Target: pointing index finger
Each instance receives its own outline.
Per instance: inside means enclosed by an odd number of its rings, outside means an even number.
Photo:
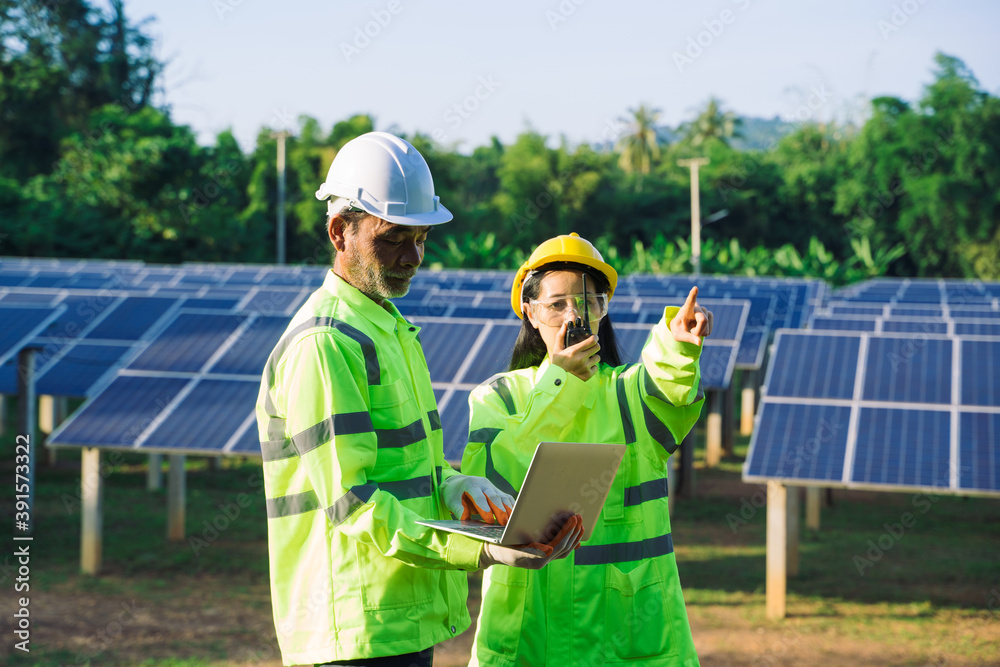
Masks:
[[[696,302],[698,291],[698,287],[696,286],[691,288],[688,296],[685,302],[681,308],[681,312],[688,316],[693,314]]]

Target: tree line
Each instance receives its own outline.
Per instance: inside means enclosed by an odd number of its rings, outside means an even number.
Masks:
[[[692,121],[673,129],[661,126],[659,110],[642,105],[623,114],[614,137],[602,143],[574,145],[528,130],[506,145],[496,138],[466,154],[423,133],[404,135],[427,157],[442,201],[456,214],[453,222],[431,233],[427,261],[447,267],[513,268],[543,238],[572,231],[594,240],[621,269],[687,272],[690,265],[690,174],[677,160],[708,157],[700,173],[702,209],[712,222],[704,227],[703,270],[749,275],[815,275],[839,284],[877,275],[1000,280],[1000,99],[984,90],[961,59],[937,53],[929,82],[916,102],[887,96],[873,99],[866,119],[858,124],[799,122],[754,150],[741,146],[742,120],[713,98]],[[119,0],[103,11],[86,0],[0,0],[0,251],[1,255],[140,259],[150,261],[274,262],[277,195],[276,144],[271,128],[261,128],[252,151],[244,153],[230,131],[219,133],[212,146],[200,146],[190,127],[173,123],[168,106],[153,103],[164,64],[154,57],[146,23],[130,24]],[[373,116],[360,113],[324,129],[316,119],[303,115],[286,145],[288,261],[324,264],[330,256],[323,229],[324,209],[313,196],[337,150],[354,137],[378,127]]]

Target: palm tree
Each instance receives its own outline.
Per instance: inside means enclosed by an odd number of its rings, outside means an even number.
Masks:
[[[619,164],[625,172],[639,174],[637,189],[641,190],[642,176],[650,174],[653,160],[659,158],[660,150],[657,123],[661,114],[661,110],[647,107],[642,103],[637,109],[628,109],[632,117],[622,119],[628,126],[628,131],[619,141],[616,147],[620,152]]]
[[[693,122],[684,124],[681,129],[685,135],[685,139],[693,146],[698,146],[709,142],[715,138],[728,146],[729,139],[742,137],[739,128],[742,122],[732,111],[722,112],[721,107],[721,101],[712,96],[704,109]]]

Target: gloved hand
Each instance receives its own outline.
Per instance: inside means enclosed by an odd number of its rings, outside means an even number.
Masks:
[[[563,558],[578,547],[583,534],[582,517],[578,515],[572,515],[566,521],[557,535],[547,544],[533,542],[521,548],[505,547],[490,543],[485,543],[480,559],[480,566],[484,568],[495,564],[499,564],[534,570],[540,569],[552,561]]]
[[[494,524],[494,518],[501,526],[506,524],[515,501],[511,496],[497,489],[490,481],[483,477],[454,475],[443,481],[441,488],[442,498],[445,505],[454,515],[462,520],[481,520],[488,524]]]

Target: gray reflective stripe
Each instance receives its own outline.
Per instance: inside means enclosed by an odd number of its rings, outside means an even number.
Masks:
[[[432,430],[441,430],[442,426],[438,410],[433,410],[428,412],[428,419]]]
[[[509,415],[513,415],[516,411],[516,407],[510,390],[508,378],[501,375],[488,385],[499,395],[504,404]]]
[[[261,450],[263,461],[267,462],[291,458],[297,455],[290,439],[279,439],[281,440],[261,441]]]
[[[636,442],[636,436],[634,427],[629,409],[627,397],[625,379],[623,375],[619,375],[616,384],[617,394],[624,434],[625,444],[632,444]]]
[[[666,555],[673,553],[672,535],[668,534],[635,542],[631,542],[600,545],[588,545],[580,546],[575,552],[574,557],[576,565],[601,565],[634,561]]]
[[[496,469],[493,461],[492,452],[492,443],[502,430],[498,428],[481,428],[469,433],[469,442],[482,443],[485,445],[486,456],[485,473],[485,477],[494,484],[497,488],[513,497],[517,498],[517,493],[512,484],[501,475]]]
[[[422,420],[418,420],[406,426],[393,429],[375,429],[378,448],[397,448],[407,446],[425,439],[426,435]]]
[[[427,475],[407,480],[395,481],[384,481],[376,483],[379,489],[388,493],[400,500],[406,500],[416,498],[427,497],[431,495],[433,487],[431,475]]]
[[[310,451],[333,440],[336,436],[350,435],[369,432],[373,431],[370,414],[366,412],[356,412],[350,413],[336,414],[292,437],[292,445],[299,456],[303,456]]]
[[[373,432],[370,414],[366,412],[336,414],[287,439],[266,441],[261,443],[262,456],[265,462],[289,458],[296,455],[302,456],[316,448],[333,440],[335,436],[341,436]]]
[[[442,466],[435,466],[435,475],[438,487],[442,484],[443,478],[443,470]]]
[[[636,486],[628,487],[624,488],[624,502],[625,506],[634,506],[645,502],[668,497],[668,487],[666,478],[662,478],[644,482]]]
[[[284,440],[285,429],[287,421],[283,418],[277,417],[269,417],[267,424],[267,433],[269,441],[275,441]]]
[[[326,508],[326,516],[334,526],[339,526],[350,516],[352,512],[366,503],[379,488],[373,484],[363,484],[359,486],[352,486],[351,490],[335,500],[333,504]]]
[[[272,386],[277,364],[294,339],[300,334],[311,329],[320,328],[332,328],[341,332],[354,340],[360,345],[365,362],[368,385],[376,385],[380,383],[380,368],[374,343],[372,339],[356,328],[341,321],[329,317],[317,318],[299,325],[287,333],[278,343],[272,352],[265,367],[265,379],[268,387]]]
[[[644,365],[642,365],[639,372],[642,374],[643,382],[643,386],[647,394],[667,403],[668,404],[673,405],[672,404],[664,393],[647,371]]]
[[[310,490],[302,493],[266,499],[266,511],[268,519],[280,518],[314,511],[320,508],[319,500],[314,491]]]
[[[651,437],[665,449],[669,455],[677,450],[678,446],[672,434],[666,426],[652,411],[644,401],[642,403],[643,415],[645,426]]]

